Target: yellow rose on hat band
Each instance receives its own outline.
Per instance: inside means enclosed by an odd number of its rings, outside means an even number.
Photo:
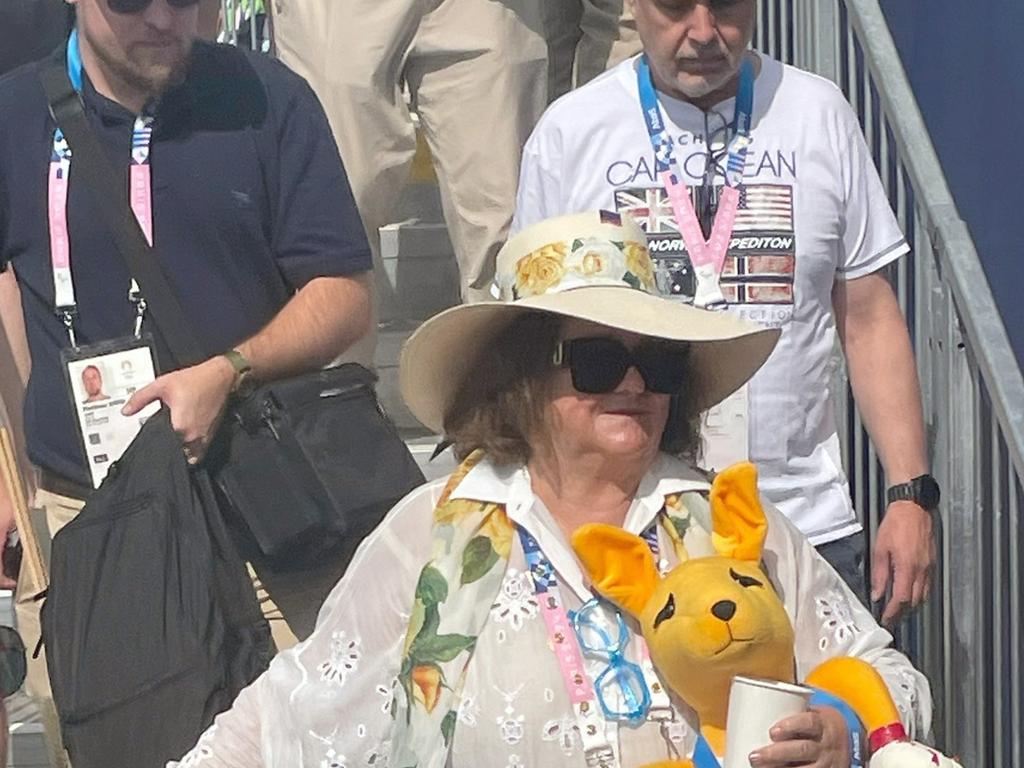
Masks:
[[[634,241],[620,242],[604,238],[590,237],[567,242],[549,243],[531,252],[516,262],[513,298],[518,299],[579,287],[597,281],[605,285],[618,283],[650,293],[655,292],[654,269],[648,250],[644,244]]]
[[[655,287],[653,264],[647,246],[634,242],[625,242],[625,249],[627,270],[635,276],[644,287],[653,292]]]
[[[516,296],[521,297],[543,294],[551,287],[558,284],[564,275],[564,258],[568,249],[564,243],[554,243],[542,247],[524,257],[517,262],[515,284]]]

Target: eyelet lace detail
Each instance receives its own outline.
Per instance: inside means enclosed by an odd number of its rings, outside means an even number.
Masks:
[[[913,674],[907,669],[901,668],[897,670],[897,681],[898,695],[895,697],[897,708],[901,716],[901,720],[906,723],[911,721],[912,713],[916,711],[917,697],[917,690],[916,681]]]
[[[384,742],[374,749],[367,752],[363,759],[363,763],[366,768],[388,768],[390,756],[390,742]]]
[[[576,750],[579,738],[579,729],[573,718],[567,716],[560,719],[550,720],[544,724],[542,731],[543,740],[549,742],[556,742],[566,756],[572,756]]]
[[[349,639],[344,631],[337,631],[332,634],[329,658],[320,664],[317,668],[321,681],[343,685],[349,673],[356,670],[361,656],[359,649],[360,642],[358,638]]]
[[[842,646],[852,639],[854,635],[858,634],[862,631],[856,624],[852,611],[844,596],[839,590],[833,589],[825,596],[815,598],[815,608],[817,617],[822,621],[822,629],[823,633],[819,640],[819,649],[826,652],[832,643]]]
[[[525,621],[536,617],[539,612],[539,603],[532,590],[532,584],[527,574],[511,567],[507,571],[491,611],[492,620],[498,623],[506,623],[517,633],[522,627]]]
[[[196,768],[209,759],[213,757],[213,751],[210,745],[217,730],[217,725],[213,725],[205,732],[196,745],[190,752],[186,754],[178,764],[178,768]]]
[[[471,727],[476,727],[480,713],[480,708],[473,696],[465,695],[460,702],[457,713],[457,719],[458,723]]]

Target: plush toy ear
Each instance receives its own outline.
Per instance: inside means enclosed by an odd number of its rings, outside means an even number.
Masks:
[[[657,586],[659,575],[651,552],[644,540],[617,527],[603,524],[587,524],[576,530],[572,537],[572,544],[597,591],[634,616],[639,616]]]
[[[757,474],[755,466],[749,462],[743,462],[731,466],[717,475],[713,482],[710,498],[713,531],[712,539],[715,550],[721,556],[755,563],[760,561],[767,530],[767,523],[757,489]]]

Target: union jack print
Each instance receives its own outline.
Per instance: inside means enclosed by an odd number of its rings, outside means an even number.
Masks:
[[[615,191],[615,207],[618,212],[628,214],[636,220],[644,231],[649,234],[670,233],[679,234],[668,196],[663,188],[622,189]]]

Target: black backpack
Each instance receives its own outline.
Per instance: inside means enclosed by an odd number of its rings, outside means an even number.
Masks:
[[[49,673],[66,749],[75,768],[159,768],[188,751],[217,714],[229,707],[237,694],[266,668],[270,654],[270,636],[246,569],[223,522],[205,471],[188,468],[165,409],[151,419],[80,513],[55,536],[52,547],[50,588],[41,615]]]

